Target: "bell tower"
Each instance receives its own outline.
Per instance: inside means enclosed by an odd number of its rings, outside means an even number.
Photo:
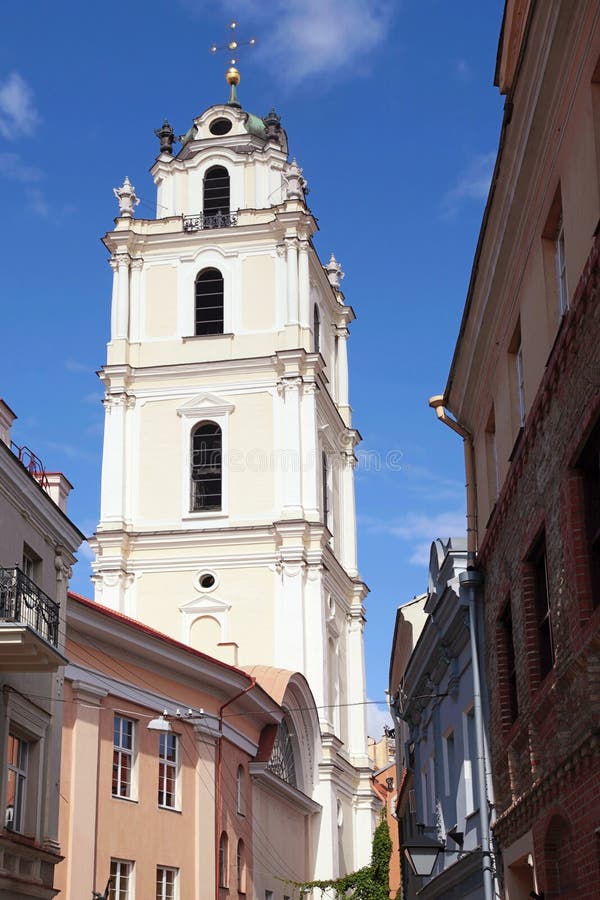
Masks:
[[[110,340],[101,377],[106,392],[100,523],[93,541],[96,600],[200,650],[241,667],[258,664],[302,672],[311,686],[320,717],[322,744],[315,798],[323,805],[319,877],[330,877],[368,863],[372,823],[372,802],[366,746],[363,636],[365,587],[357,571],[354,483],[355,447],[360,438],[352,425],[348,394],[347,338],[354,315],[341,290],[342,270],[333,255],[323,266],[311,241],[318,225],[306,202],[307,185],[296,159],[289,160],[287,136],[275,111],[261,118],[242,109],[237,97],[238,72],[228,71],[230,102],[210,107],[195,119],[174,153],[175,133],[167,121],[156,131],[161,150],[151,170],[157,190],[156,219],[135,218],[137,196],[128,178],[115,192],[120,207],[114,229],[104,236],[114,274]]]

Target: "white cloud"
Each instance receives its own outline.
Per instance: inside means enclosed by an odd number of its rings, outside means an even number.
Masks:
[[[82,363],[78,361],[72,359],[68,359],[64,361],[65,368],[69,371],[79,373],[84,373],[91,374],[90,365],[86,363]]]
[[[11,72],[4,81],[0,81],[0,135],[8,139],[15,139],[32,134],[40,120],[38,113],[33,102],[33,92],[25,80],[17,72]]]
[[[431,543],[438,538],[459,537],[466,537],[466,518],[463,510],[459,509],[431,514],[416,512],[410,512],[401,518],[389,520],[383,520],[372,517],[359,516],[359,525],[370,533],[386,534],[395,537],[412,545],[408,560],[410,564],[421,566],[428,565]]]
[[[29,207],[33,213],[43,218],[49,217],[50,209],[48,203],[42,191],[38,188],[31,188],[27,190],[28,203]]]
[[[475,155],[458,177],[456,183],[444,196],[442,202],[442,217],[447,218],[452,218],[458,213],[459,209],[464,202],[473,200],[480,201],[486,199],[488,194],[496,158],[496,152],[492,151],[487,153]]]
[[[460,59],[456,61],[455,67],[455,71],[457,76],[460,80],[467,81],[471,78],[471,68],[465,59]]]
[[[366,69],[376,47],[385,40],[394,5],[393,0],[272,0],[268,4],[257,0],[239,0],[237,7],[240,19],[240,41],[253,35],[252,27],[256,25],[257,59],[266,67],[285,74],[286,83],[295,85],[308,78],[320,75],[328,76],[351,67],[354,75]],[[204,0],[181,0],[183,6],[195,16],[201,14],[205,5]],[[221,0],[221,5],[229,10],[231,5]],[[221,41],[217,37],[217,43],[224,43],[227,37],[225,32]]]
[[[80,545],[80,546],[77,552],[78,558],[89,560],[93,560],[95,558],[95,554],[87,540]]]
[[[366,707],[367,711],[366,717],[367,721],[367,734],[378,741],[384,733],[384,726],[392,727],[391,717],[389,711],[385,706],[376,704],[370,701]]]
[[[25,183],[36,182],[42,179],[43,175],[42,171],[35,167],[30,166],[23,162],[19,154],[11,152],[2,152],[0,155],[0,175],[10,180],[23,182]]]

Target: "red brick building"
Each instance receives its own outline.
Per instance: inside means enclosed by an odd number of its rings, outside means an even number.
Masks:
[[[485,637],[491,712],[490,733],[498,867],[505,898],[597,898],[600,892],[600,4],[595,0],[510,0],[506,5],[495,80],[506,101],[499,151],[474,263],[466,305],[443,402],[465,435],[471,534],[478,553],[474,561],[484,576]]]

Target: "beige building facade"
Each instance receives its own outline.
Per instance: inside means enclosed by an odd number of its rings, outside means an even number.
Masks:
[[[84,537],[66,516],[66,499],[71,486],[61,473],[47,473],[39,459],[26,447],[17,447],[11,439],[11,427],[16,414],[0,399],[0,773],[0,899],[40,898],[47,900],[55,896],[54,871],[61,858],[58,829],[63,670],[65,663],[65,625],[67,589],[76,550]]]

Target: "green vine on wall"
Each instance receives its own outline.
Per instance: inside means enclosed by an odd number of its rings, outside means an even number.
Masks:
[[[325,891],[334,892],[327,895],[336,900],[381,900],[389,900],[389,863],[392,847],[387,821],[383,820],[377,827],[373,839],[371,861],[370,865],[338,879],[300,883],[292,883],[295,888],[299,889],[300,897],[314,889],[321,890],[321,896],[325,897]]]

